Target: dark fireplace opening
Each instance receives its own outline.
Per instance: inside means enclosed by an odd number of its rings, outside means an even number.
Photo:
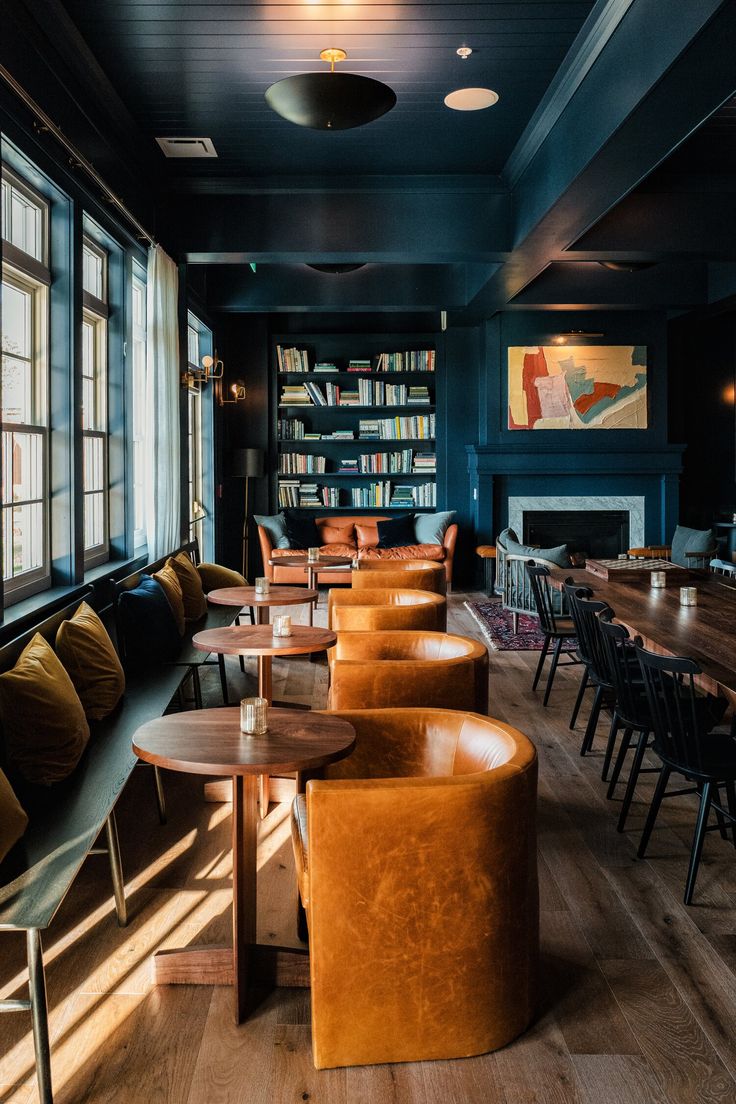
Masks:
[[[523,543],[539,547],[553,547],[566,543],[571,554],[588,558],[612,558],[629,549],[629,511],[603,510],[581,510],[577,511],[525,511],[523,515]]]

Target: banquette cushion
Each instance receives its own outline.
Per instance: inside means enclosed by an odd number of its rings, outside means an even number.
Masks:
[[[248,585],[245,577],[237,571],[218,564],[200,563],[197,568],[205,593],[218,588],[233,587]]]
[[[115,709],[125,690],[125,677],[121,663],[104,625],[96,613],[87,603],[83,602],[72,617],[61,624],[56,637],[56,653],[71,679],[88,720],[101,720]]]
[[[120,628],[124,641],[126,665],[134,669],[143,669],[173,660],[179,652],[181,641],[172,609],[159,582],[150,576],[142,575],[137,586],[120,594],[118,600],[118,613]]]
[[[171,558],[160,571],[154,572],[152,577],[159,582],[170,605],[177,627],[180,636],[183,636],[185,629],[185,611],[182,587],[176,570],[173,565]]]
[[[200,577],[193,563],[186,553],[179,553],[174,557],[170,557],[166,565],[172,565],[178,577],[182,593],[185,617],[186,621],[196,621],[205,616],[207,609],[207,603]]]
[[[89,727],[82,705],[69,675],[49,644],[40,633],[36,633],[23,651],[14,667],[0,675],[0,712],[8,764],[30,783],[48,785],[66,778],[76,766],[89,740]]]
[[[0,769],[0,862],[14,844],[23,834],[28,822],[28,817],[18,801],[4,773]]]

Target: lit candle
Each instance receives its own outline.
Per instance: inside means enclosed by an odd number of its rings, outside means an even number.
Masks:
[[[279,615],[274,618],[273,627],[273,635],[276,637],[290,637],[292,634],[291,615]]]
[[[243,698],[240,704],[240,729],[242,733],[249,735],[261,735],[267,732],[268,701],[264,698],[259,697]]]

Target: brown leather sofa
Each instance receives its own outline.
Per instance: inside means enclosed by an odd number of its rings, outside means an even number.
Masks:
[[[411,631],[383,631],[379,632],[340,632],[336,645],[328,651],[330,677],[329,708],[335,710],[365,708],[421,706],[467,710],[485,715],[488,711],[488,652],[484,645],[473,639],[441,632]]]
[[[536,845],[536,751],[525,735],[498,721],[459,711],[409,709],[340,711],[357,728],[357,746],[351,757],[327,769],[325,780],[312,780],[293,805],[292,832],[300,892],[309,926],[313,1057],[316,1068],[465,1057],[503,1047],[527,1028],[536,1010],[538,970],[538,899]]]
[[[446,572],[443,565],[426,561],[412,561],[362,560],[358,570],[352,571],[351,584],[353,589],[372,589],[377,587],[394,588],[408,588],[416,590],[427,590],[445,596],[447,588]]]
[[[380,588],[365,590],[330,590],[328,594],[328,606],[327,615],[328,627],[336,631],[368,631],[397,629],[445,631],[446,625],[446,598],[428,591]]]
[[[390,518],[370,515],[331,515],[314,519],[324,541],[321,550],[324,554],[357,557],[362,561],[374,563],[387,562],[401,562],[412,559],[442,563],[445,569],[447,584],[451,586],[453,560],[458,531],[457,523],[447,527],[442,545],[420,544],[393,549],[378,549],[377,523]],[[272,582],[284,584],[305,583],[305,573],[303,569],[291,567],[269,566],[269,559],[294,555],[293,550],[273,548],[270,536],[262,526],[257,526],[263,564],[263,572]],[[351,584],[351,570],[327,570],[318,576],[318,582],[325,584]]]

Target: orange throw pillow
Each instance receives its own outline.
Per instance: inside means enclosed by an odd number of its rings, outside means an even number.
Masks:
[[[377,523],[372,524],[359,524],[355,526],[357,537],[358,548],[368,548],[377,547],[379,538],[378,535]]]
[[[333,544],[348,545],[355,549],[355,527],[352,523],[343,527],[324,523],[317,526],[321,539],[322,546],[332,545]]]
[[[183,552],[167,559],[167,565],[172,565],[178,577],[182,592],[185,621],[196,621],[204,617],[207,611],[207,603],[200,576],[188,555]]]

